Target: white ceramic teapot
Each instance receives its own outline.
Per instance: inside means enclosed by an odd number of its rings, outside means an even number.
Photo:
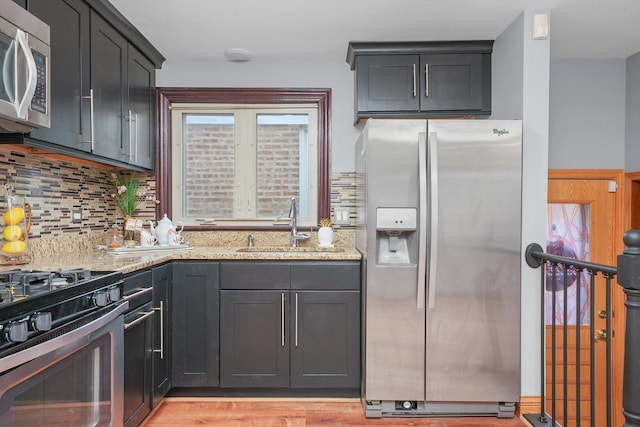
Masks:
[[[183,223],[180,221],[172,222],[167,216],[167,214],[164,214],[163,218],[157,222],[157,226],[154,227],[153,221],[148,221],[150,225],[152,235],[155,235],[159,245],[169,245],[169,232],[171,229],[173,233],[180,233],[183,229]]]

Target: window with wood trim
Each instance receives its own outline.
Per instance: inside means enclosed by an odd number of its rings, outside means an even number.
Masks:
[[[330,204],[328,124],[329,90],[302,89],[174,89],[158,88],[158,108],[160,127],[160,151],[156,177],[160,203],[157,214],[169,213],[173,220],[181,220],[191,229],[222,228],[270,228],[288,225],[288,212],[291,197],[297,197],[300,209],[299,225],[317,226],[318,218],[329,216]]]

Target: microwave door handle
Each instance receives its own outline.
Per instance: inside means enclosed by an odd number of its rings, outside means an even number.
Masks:
[[[11,103],[15,103],[16,59],[15,48],[16,50],[16,41],[13,39],[7,51],[5,57],[6,59],[3,64],[2,76],[3,86]]]
[[[26,32],[18,29],[16,38],[20,47],[24,53],[27,64],[27,86],[24,95],[17,108],[17,114],[20,119],[27,119],[27,111],[36,89],[37,81],[37,70],[35,61],[28,44]]]

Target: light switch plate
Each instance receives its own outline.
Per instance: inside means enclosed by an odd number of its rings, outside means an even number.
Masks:
[[[341,225],[346,225],[350,224],[350,211],[349,207],[335,207],[334,210],[334,224]]]
[[[74,223],[80,223],[82,220],[82,211],[72,211],[71,216],[73,224]]]

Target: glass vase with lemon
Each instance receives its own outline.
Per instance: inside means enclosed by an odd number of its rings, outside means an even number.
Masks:
[[[2,233],[0,243],[0,254],[4,256],[0,258],[0,264],[7,265],[12,265],[25,264],[29,262],[28,253],[28,235],[31,223],[31,209],[29,204],[24,201],[24,199],[13,194],[13,187],[9,184],[5,184],[5,198],[3,206],[0,209],[2,216]]]

